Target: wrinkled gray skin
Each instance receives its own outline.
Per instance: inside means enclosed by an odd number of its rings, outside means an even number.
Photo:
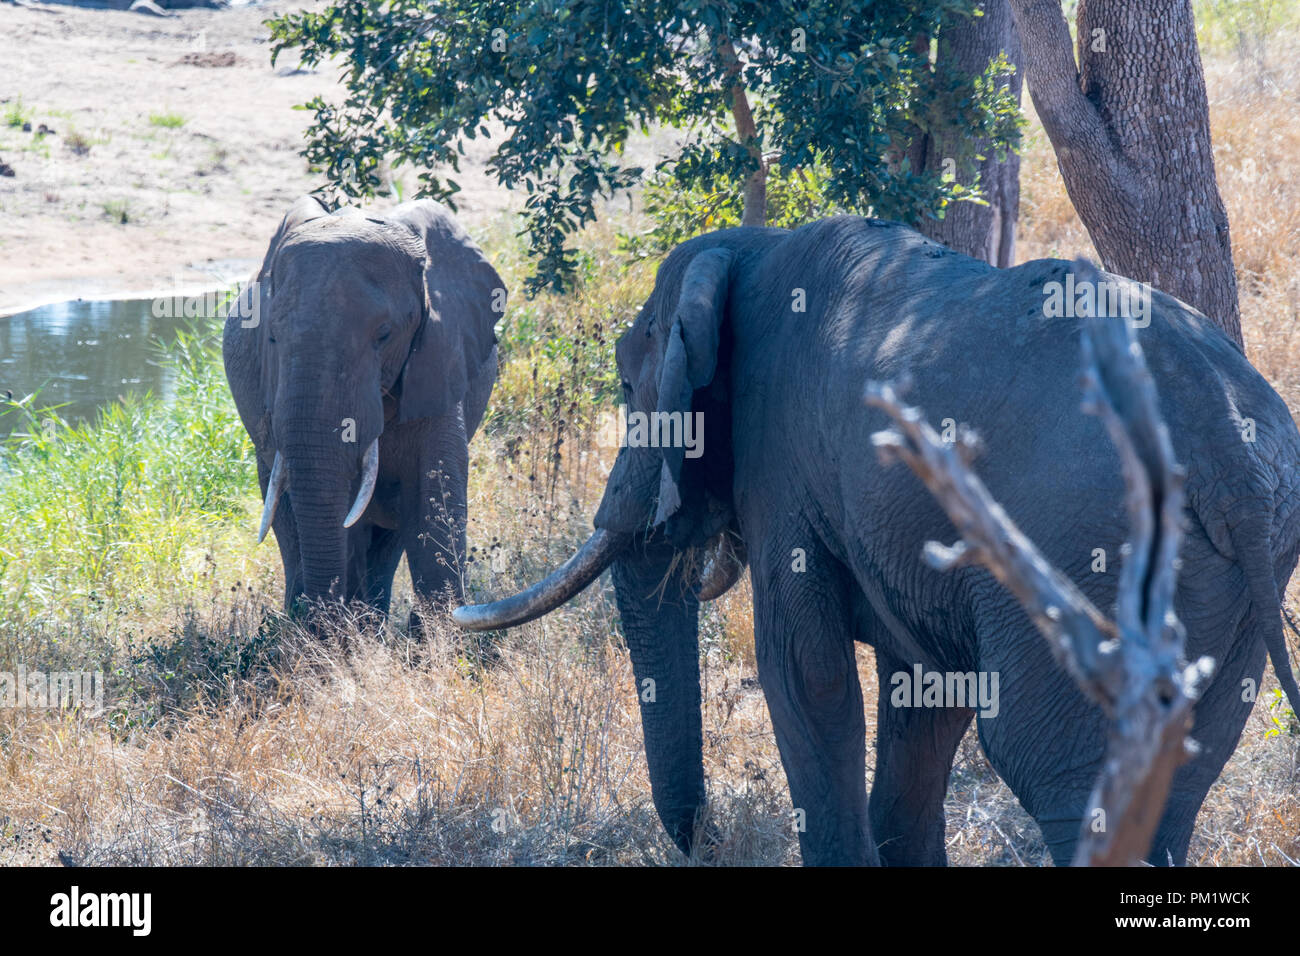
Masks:
[[[968,708],[893,708],[890,676],[920,662],[926,671],[999,672],[1000,712],[979,722],[979,738],[991,763],[1038,822],[1056,863],[1068,863],[1106,743],[1106,722],[1050,657],[1048,647],[1012,596],[978,566],[940,573],[921,560],[926,540],[951,543],[956,532],[909,468],[879,464],[870,436],[889,425],[884,413],[862,403],[867,381],[913,378],[905,400],[921,407],[936,429],[946,417],[974,428],[986,444],[976,470],[1016,523],[1101,609],[1112,609],[1126,526],[1119,458],[1099,419],[1081,411],[1079,320],[1044,318],[1044,282],[1063,279],[1070,263],[1044,259],[1002,271],[950,251],[896,224],[842,216],[795,230],[735,229],[700,237],[675,249],[660,269],[652,297],[616,348],[630,408],[705,412],[704,456],[694,461],[656,448],[622,449],[594,523],[635,542],[613,563],[613,579],[639,689],[654,679],[654,700],[640,703],[656,810],[681,849],[690,852],[696,814],[704,801],[695,584],[683,555],[729,527],[743,539],[750,561],[758,667],[795,806],[807,814],[800,842],[806,864],[945,864],[943,803],[954,752],[974,713]],[[1188,657],[1212,656],[1218,669],[1197,708],[1193,734],[1203,752],[1178,771],[1149,859],[1182,864],[1203,797],[1237,743],[1252,704],[1243,699],[1243,680],[1260,681],[1268,648],[1293,705],[1300,704],[1283,643],[1279,599],[1300,552],[1300,438],[1284,403],[1225,336],[1191,308],[1155,291],[1150,327],[1138,331],[1179,461],[1187,467],[1187,524],[1176,609],[1186,627]],[[870,798],[866,790],[863,700],[855,667],[854,641],[874,646],[879,679],[877,764]],[[1090,570],[1097,547],[1108,555],[1107,574]],[[1255,421],[1256,441],[1242,441],[1243,417]],[[806,572],[794,571],[796,548],[806,557]]]
[[[504,303],[504,285],[493,268],[444,206],[427,200],[402,204],[378,219],[349,208],[329,215],[314,198],[304,197],[293,205],[271,242],[258,275],[228,316],[224,334],[225,369],[239,414],[256,447],[259,478],[264,499],[277,451],[288,469],[288,487],[279,499],[273,526],[284,564],[286,609],[301,599],[358,601],[387,612],[396,565],[405,552],[417,596],[437,602],[462,594],[457,562],[464,551],[468,441],[481,420],[498,368],[493,326]],[[368,508],[351,528],[342,527],[361,483],[363,455],[378,437],[378,478]]]

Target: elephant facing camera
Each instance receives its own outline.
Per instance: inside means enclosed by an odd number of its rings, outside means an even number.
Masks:
[[[496,270],[445,207],[428,199],[401,204],[382,216],[348,208],[329,213],[315,198],[305,196],[293,204],[271,240],[261,267],[227,312],[223,342],[225,370],[239,415],[255,446],[264,506],[257,540],[273,531],[284,567],[286,612],[321,620],[322,606],[345,605],[359,613],[388,613],[397,566],[405,554],[417,603],[409,622],[413,633],[422,632],[421,606],[437,614],[461,599],[465,544],[468,444],[480,424],[497,375],[498,356],[494,325],[504,311],[506,288]]]

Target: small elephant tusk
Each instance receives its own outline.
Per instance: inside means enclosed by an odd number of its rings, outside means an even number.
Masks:
[[[348,515],[343,523],[343,528],[350,528],[361,516],[370,502],[377,480],[379,455],[377,437],[371,444],[365,453],[362,480],[356,498]]]
[[[712,601],[722,596],[738,581],[747,564],[747,553],[744,543],[729,531],[723,531],[715,544],[711,549],[701,574],[696,596],[700,602]]]
[[[273,521],[277,508],[279,499],[287,482],[287,468],[280,453],[277,451],[274,459],[270,477],[257,539],[259,544],[263,541]]]

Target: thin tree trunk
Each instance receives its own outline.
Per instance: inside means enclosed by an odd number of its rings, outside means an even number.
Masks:
[[[1153,285],[1199,309],[1241,346],[1240,318],[1227,215],[1217,187],[1209,127],[1208,104],[1190,0],[1080,0],[1077,13],[1078,62],[1072,52],[1070,31],[1058,0],[1010,0],[1023,46],[1026,72],[1034,105],[1054,147],[1069,196],[1107,269]]]
[[[1014,263],[1014,249],[1019,210],[1020,157],[1011,151],[1000,163],[986,142],[975,143],[975,149],[986,158],[975,165],[987,205],[970,202],[952,203],[942,220],[925,219],[917,224],[918,231],[962,253],[1006,269]],[[1019,103],[1023,84],[1021,47],[1008,0],[985,0],[983,17],[958,17],[943,26],[938,41],[937,64],[970,75],[982,75],[991,60],[1003,52],[1018,71],[1009,78],[1009,88]],[[946,159],[959,155],[956,131],[948,137],[925,135],[912,153],[915,168],[942,170]]]
[[[757,139],[756,125],[743,83],[738,79],[730,89],[731,109],[737,132],[737,137],[741,144],[748,144],[748,149],[759,165],[757,170],[750,175],[744,187],[742,221],[742,226],[763,226],[766,222],[766,179],[767,171]],[[719,53],[727,67],[728,75],[739,76],[742,67],[734,46],[728,38],[722,38],[717,45]]]

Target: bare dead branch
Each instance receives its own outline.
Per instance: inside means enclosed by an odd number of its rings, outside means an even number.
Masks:
[[[904,406],[888,383],[868,383],[866,401],[890,414],[895,427],[872,436],[883,460],[901,459],[915,472],[947,512],[961,538],[951,547],[928,541],[925,554],[931,565],[944,570],[965,563],[980,563],[1014,594],[1049,643],[1055,658],[1111,720],[1106,757],[1086,814],[1074,865],[1137,865],[1147,854],[1166,801],[1172,774],[1195,747],[1186,737],[1198,688],[1214,666],[1206,657],[1184,668],[1184,635],[1173,609],[1182,516],[1184,472],[1175,461],[1167,430],[1159,414],[1155,387],[1129,322],[1121,317],[1088,319],[1082,332],[1084,409],[1100,417],[1120,456],[1129,528],[1123,551],[1115,623],[1108,620],[1019,530],[970,469],[975,443],[968,430],[954,443],[944,443],[916,409]],[[1086,281],[1101,279],[1093,265],[1079,260],[1073,267]]]

